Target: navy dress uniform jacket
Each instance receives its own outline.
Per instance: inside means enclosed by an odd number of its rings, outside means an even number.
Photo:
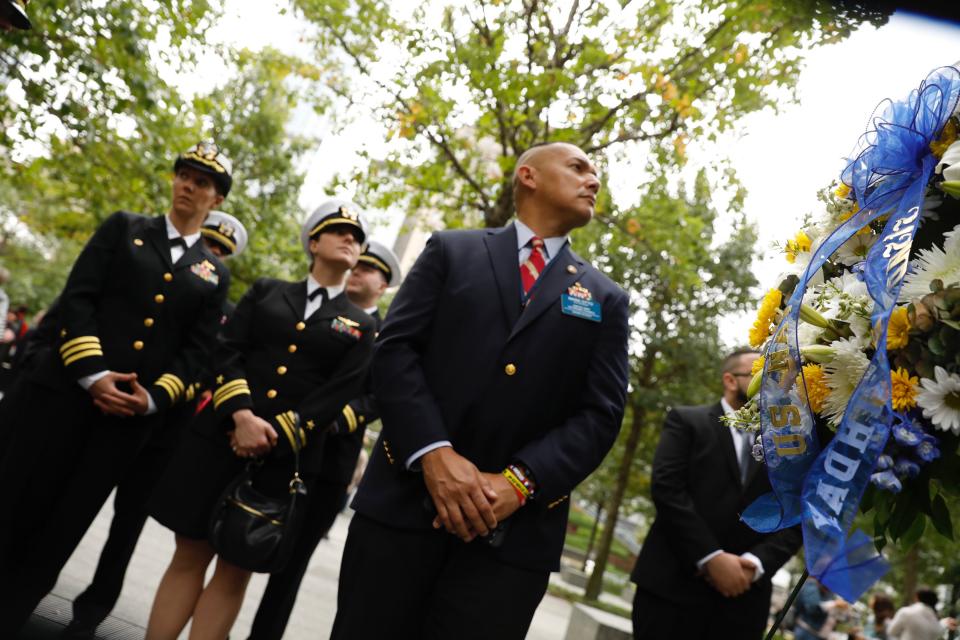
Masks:
[[[217,377],[213,398],[219,433],[232,429],[232,413],[245,407],[273,425],[278,435],[277,455],[289,454],[296,441],[292,430],[297,429],[305,447],[301,451],[301,469],[305,472],[319,472],[322,462],[322,443],[327,427],[340,413],[345,404],[361,392],[372,355],[375,327],[373,319],[349,301],[344,293],[326,302],[305,321],[303,315],[307,300],[305,281],[289,282],[263,278],[257,280],[243,297],[229,321],[224,325],[222,342],[215,357]],[[200,420],[198,426],[211,423]]]
[[[62,388],[77,386],[78,379],[105,370],[137,373],[139,383],[146,387],[160,412],[187,399],[189,385],[200,377],[212,351],[230,281],[229,271],[201,240],[187,249],[176,264],[172,263],[164,216],[147,217],[119,211],[108,217],[92,236],[73,267],[58,303],[59,334],[54,345],[28,377],[33,381]]]
[[[627,383],[628,298],[624,291],[566,247],[551,260],[526,308],[522,308],[516,229],[512,225],[498,230],[463,230],[434,233],[397,295],[379,337],[373,365],[374,389],[384,426],[353,505],[358,512],[387,525],[407,529],[430,529],[434,515],[422,475],[405,467],[405,461],[424,446],[443,440],[451,441],[456,451],[476,464],[481,471],[498,473],[515,460],[528,466],[537,483],[537,496],[513,516],[508,534],[496,552],[503,562],[532,569],[557,570],[564,539],[570,492],[598,466],[614,442],[622,421]],[[589,291],[602,310],[599,323],[562,313],[561,296],[577,283]]]

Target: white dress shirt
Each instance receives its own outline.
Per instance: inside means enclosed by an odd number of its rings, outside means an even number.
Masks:
[[[751,440],[752,436],[747,432],[742,431],[732,426],[728,426],[733,442],[739,467],[739,462],[742,458],[743,447],[752,447]],[[764,573],[764,569],[762,563],[758,557],[749,552],[745,552],[739,556],[749,561],[755,565],[756,569],[753,576],[754,582],[760,579]],[[706,555],[697,562],[697,568],[702,571],[706,563],[723,552],[721,548]],[[721,405],[725,415],[729,416],[733,414],[734,410],[726,400],[725,398],[721,398]]]
[[[192,247],[194,243],[198,241],[201,235],[199,231],[193,234],[182,236],[173,224],[168,214],[165,219],[168,240],[182,237],[188,249]],[[106,376],[109,371],[104,370],[78,379],[78,383],[83,389],[87,390],[98,380]],[[183,246],[178,244],[170,247],[171,262],[175,264],[182,257],[186,250]],[[149,415],[156,412],[157,408],[150,394],[148,392],[148,409],[145,415]]]
[[[900,640],[937,640],[943,636],[945,629],[932,608],[921,602],[916,602],[898,610],[889,625],[887,630],[890,637]]]
[[[309,299],[310,294],[323,286],[315,280],[311,273],[309,274],[306,281],[307,285],[307,300],[304,313],[304,320],[308,318],[322,306],[324,299],[322,295],[318,295],[312,300]],[[341,283],[340,285],[326,287],[327,294],[326,301],[332,300],[343,292],[345,284]]]

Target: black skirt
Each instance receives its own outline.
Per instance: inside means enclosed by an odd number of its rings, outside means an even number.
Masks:
[[[161,524],[182,536],[193,539],[206,539],[211,514],[228,484],[243,471],[249,460],[236,457],[231,448],[228,434],[206,422],[215,420],[214,411],[209,407],[196,418],[195,424],[185,430],[178,447],[155,489],[148,506],[150,515]],[[253,479],[254,487],[268,495],[282,496],[287,492],[293,473],[293,462],[291,458],[278,459],[269,454],[260,463]]]

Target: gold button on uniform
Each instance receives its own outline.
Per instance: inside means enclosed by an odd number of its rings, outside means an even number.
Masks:
[[[295,344],[291,344],[290,346],[289,344],[288,351],[290,353],[295,353],[297,350],[297,345]]]
[[[155,295],[154,299],[156,303],[161,304],[163,303],[165,298],[164,298],[163,294],[158,294],[156,295]]]
[[[517,367],[512,363],[510,363],[505,366],[504,370],[507,376],[512,376],[516,373],[517,369]]]
[[[168,282],[172,281],[173,277],[171,273],[168,272],[163,274],[163,277],[164,281]]]
[[[144,345],[143,341],[137,340],[132,345],[134,349],[135,350],[139,351],[140,349],[141,351],[144,346]]]
[[[287,371],[287,367],[286,367],[282,365],[277,367],[276,371],[278,375],[284,375]]]
[[[296,324],[295,327],[297,331],[301,331],[305,329],[305,323],[301,321]]]
[[[272,399],[276,397],[277,395],[277,391],[273,389],[269,389],[266,394],[267,398]]]
[[[154,323],[154,319],[149,317],[148,317],[144,319],[143,323],[145,327],[152,327]]]
[[[576,274],[577,272],[577,268],[573,265],[568,265],[567,268],[567,272],[570,274]]]
[[[138,238],[136,238],[133,240],[133,244],[138,247],[143,246],[144,243],[143,243],[142,239]]]

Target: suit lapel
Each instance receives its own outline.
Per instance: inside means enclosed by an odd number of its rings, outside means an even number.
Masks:
[[[166,230],[166,220],[165,216],[156,216],[149,221],[148,238],[168,269],[172,270],[173,266],[171,259],[171,255],[169,241]]]
[[[344,290],[336,297],[323,303],[306,321],[308,325],[346,315],[348,303],[348,299]]]
[[[585,271],[585,261],[569,249],[569,244],[566,244],[550,262],[535,286],[534,294],[514,326],[509,339],[513,338],[549,308],[558,301],[560,295],[578,280]],[[519,274],[515,273],[514,277],[519,283]]]
[[[284,289],[283,296],[287,302],[297,319],[302,319],[304,311],[306,307],[306,280],[291,283]]]
[[[511,224],[501,229],[489,231],[484,239],[497,285],[500,299],[508,329],[515,325],[520,315],[520,290],[519,257],[516,228]]]
[[[736,449],[733,439],[733,435],[730,431],[729,427],[719,420],[724,414],[723,409],[721,404],[718,403],[710,409],[710,423],[720,430],[719,436],[720,446],[726,461],[726,465],[737,486],[741,486],[739,462],[737,458]]]
[[[205,246],[201,238],[198,238],[181,256],[174,265],[175,270],[179,270],[188,267],[197,262],[205,255]]]

